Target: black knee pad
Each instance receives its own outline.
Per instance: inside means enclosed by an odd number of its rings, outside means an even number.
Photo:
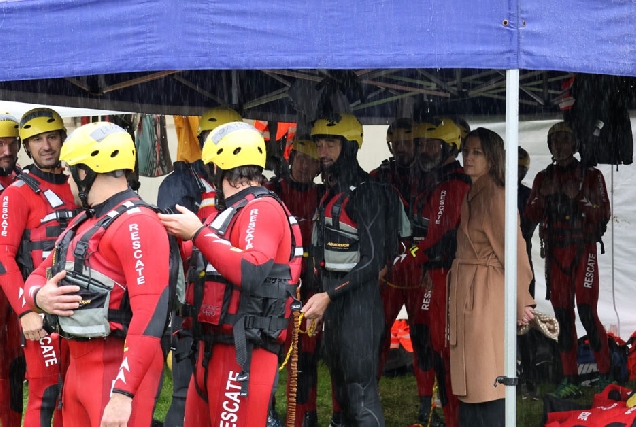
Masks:
[[[433,368],[433,353],[430,341],[430,328],[426,325],[421,324],[411,325],[410,332],[410,336],[413,347],[417,354],[418,364],[419,368],[424,371],[427,371]]]
[[[600,351],[602,346],[601,337],[599,336],[599,332],[596,326],[595,317],[592,308],[589,304],[583,304],[578,306],[578,313],[582,324],[587,332],[588,337],[591,349],[596,352]]]
[[[42,397],[40,418],[41,424],[42,426],[50,424],[57,404],[57,399],[59,395],[60,389],[59,384],[55,384],[50,386],[45,389]]]
[[[25,358],[23,355],[10,362],[9,370],[10,390],[10,409],[15,412],[23,412],[23,388],[26,366]]]
[[[558,348],[562,352],[568,352],[573,349],[572,340],[574,336],[575,331],[570,330],[571,320],[568,310],[561,308],[555,308],[555,317],[559,324]]]

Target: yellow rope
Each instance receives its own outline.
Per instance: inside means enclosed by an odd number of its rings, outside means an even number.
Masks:
[[[294,427],[296,423],[296,402],[297,390],[298,368],[298,333],[301,322],[302,314],[297,309],[291,314],[294,320],[292,334],[292,338],[289,351],[281,369],[290,361],[289,370],[289,383],[287,407],[287,427]]]
[[[433,391],[433,395],[431,401],[431,406],[429,412],[427,423],[427,427],[430,427],[432,420],[433,412],[436,406],[435,403],[435,396],[439,393],[439,389],[438,384],[437,377],[435,374],[434,380]]]
[[[316,332],[316,323],[314,323],[306,330],[300,330],[300,326],[304,317],[304,313],[301,313],[298,317],[297,323],[296,327],[298,328],[298,332],[307,334],[311,337],[315,336]],[[286,355],[285,359],[279,368],[281,372],[288,362],[295,347],[292,341],[292,343],[290,346]]]

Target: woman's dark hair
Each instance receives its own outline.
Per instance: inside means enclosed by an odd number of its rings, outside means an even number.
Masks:
[[[497,185],[504,187],[505,183],[505,152],[503,139],[496,133],[488,129],[480,127],[473,130],[466,135],[466,140],[471,137],[476,137],[480,140],[483,152],[490,166],[488,173],[489,173]]]

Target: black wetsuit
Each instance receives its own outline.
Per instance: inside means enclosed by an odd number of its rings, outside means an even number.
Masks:
[[[384,254],[386,198],[381,186],[371,182],[371,177],[356,165],[338,178],[323,199],[319,208],[320,217],[316,224],[316,232],[320,235],[320,229],[324,224],[325,216],[329,217],[329,203],[352,186],[356,187],[342,204],[341,223],[357,228],[359,243],[359,260],[349,271],[333,271],[324,267],[324,250],[327,245],[318,239],[312,247],[313,261],[317,271],[322,275],[322,288],[332,299],[324,315],[324,341],[326,360],[330,370],[336,400],[344,411],[344,425],[351,426],[377,427],[385,425],[376,378],[379,355],[378,350],[384,326],[384,317],[377,276],[384,265]]]

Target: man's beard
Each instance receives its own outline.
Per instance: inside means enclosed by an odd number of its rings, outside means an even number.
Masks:
[[[10,161],[9,166],[5,167],[0,166],[0,176],[6,176],[11,174],[14,170],[15,166],[17,162],[17,159],[15,159],[11,158]],[[1,159],[0,160],[5,160],[5,158]]]
[[[420,167],[423,171],[427,172],[433,169],[439,164],[440,160],[440,155],[435,158],[431,158],[430,156],[426,155],[420,155],[419,160],[418,158],[418,163]]]

